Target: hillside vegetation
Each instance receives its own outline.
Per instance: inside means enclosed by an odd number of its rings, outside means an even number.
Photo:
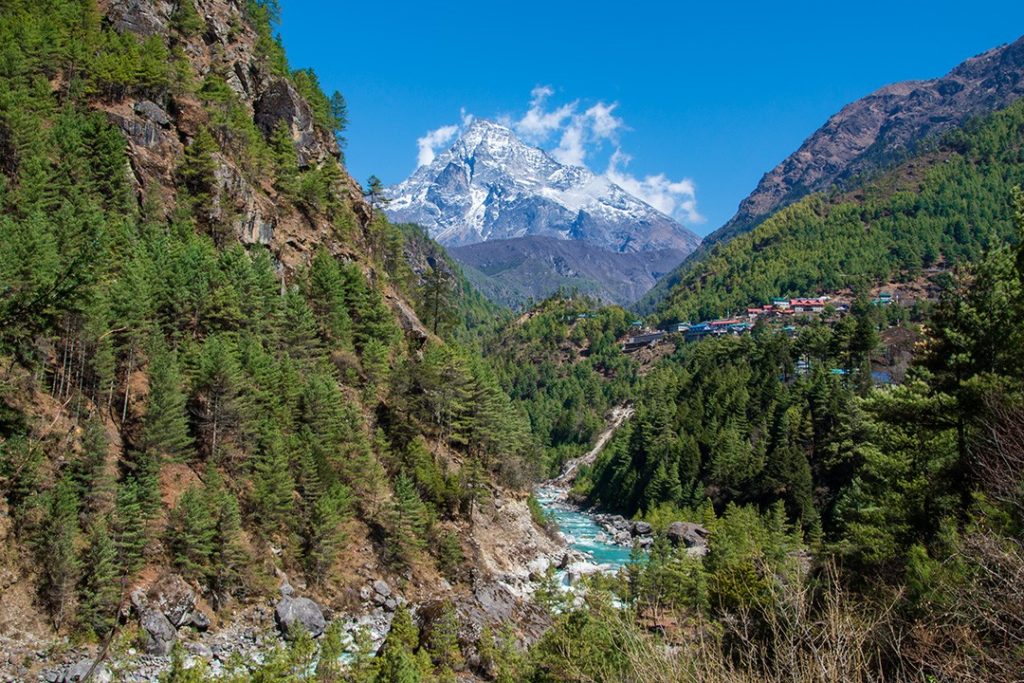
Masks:
[[[6,3],[0,18],[0,508],[4,569],[18,578],[3,589],[10,608],[25,595],[34,608],[11,616],[25,630],[104,641],[117,629],[131,587],[168,571],[185,579],[219,619],[272,592],[283,573],[320,599],[332,600],[377,575],[415,581],[409,596],[466,576],[463,537],[471,508],[499,484],[521,487],[539,467],[525,412],[503,392],[492,369],[474,352],[442,340],[473,339],[468,331],[493,311],[457,277],[446,258],[412,259],[437,245],[391,226],[344,171],[337,142],[345,124],[344,101],[322,93],[312,72],[291,69],[270,30],[274,3],[176,3],[169,18],[146,5],[132,21],[167,21],[164,29],[138,33],[118,27],[119,15],[103,14],[91,0]],[[267,92],[286,93],[291,111],[268,110]],[[234,60],[251,59],[251,82],[239,86]],[[270,113],[279,116],[276,125],[260,127]]]
[[[1018,103],[945,136],[934,148],[863,184],[857,190],[832,196],[815,194],[775,213],[752,231],[715,246],[701,258],[683,264],[678,272],[666,278],[642,305],[656,308],[659,320],[704,319],[770,300],[774,296],[826,294],[853,286],[909,279],[930,268],[945,268],[976,259],[984,249],[1016,237],[1012,227],[1013,209],[1009,199],[1012,188],[1024,181],[1024,104]]]

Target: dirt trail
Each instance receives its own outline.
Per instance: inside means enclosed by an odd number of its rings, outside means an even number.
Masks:
[[[615,406],[610,412],[607,426],[599,436],[591,450],[581,457],[573,459],[567,462],[561,474],[557,477],[549,481],[547,485],[557,488],[569,488],[576,477],[580,466],[592,463],[605,447],[610,439],[626,420],[634,414],[635,410],[631,405]]]

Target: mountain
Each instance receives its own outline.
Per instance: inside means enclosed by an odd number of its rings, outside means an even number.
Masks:
[[[455,248],[481,243],[539,237],[547,240],[512,243],[495,249],[453,250],[455,258],[469,258],[465,265],[496,259],[507,261],[511,252],[539,259],[530,269],[532,276],[527,281],[511,269],[493,269],[494,284],[483,285],[486,292],[505,292],[497,297],[507,302],[546,296],[563,285],[596,292],[605,300],[628,303],[623,297],[645,292],[653,282],[650,277],[672,259],[676,264],[697,247],[699,239],[682,225],[603,177],[584,168],[560,164],[541,149],[523,143],[510,128],[478,118],[451,147],[401,183],[389,189],[387,213],[393,221],[420,224],[440,243]],[[552,239],[578,243],[583,246],[556,245]],[[637,259],[621,256],[636,253],[654,254]],[[641,263],[656,264],[653,270]]]
[[[464,266],[466,275],[476,288],[493,301],[512,307],[519,307],[531,299],[538,300],[559,289],[574,289],[604,302],[626,305],[635,301],[651,288],[660,277],[675,268],[687,253],[673,249],[623,253],[613,253],[580,241],[537,236],[529,236],[505,240],[494,240],[449,249],[449,253]]]
[[[1014,224],[1014,192],[1024,181],[1024,99],[948,134],[933,146],[843,193],[810,195],[778,211],[752,229],[726,242],[719,242],[658,284],[666,289],[655,310],[661,320],[681,320],[711,317],[770,300],[771,296],[833,294],[866,286],[892,289],[929,287],[928,281],[958,265],[976,261],[987,248],[1021,239]]]
[[[1024,94],[1024,41],[1023,37],[1013,43],[996,48],[963,62],[943,77],[930,80],[901,82],[886,86],[844,107],[808,138],[799,149],[762,177],[754,192],[742,201],[735,216],[721,228],[705,238],[706,245],[729,239],[748,230],[779,209],[811,193],[822,191],[862,174],[870,174],[912,153],[920,142],[962,125],[969,119],[1004,108]]]
[[[583,241],[616,253],[673,249],[686,252],[694,250],[700,239],[677,222],[608,180],[581,167],[560,164],[542,150],[524,143],[508,128],[484,119],[475,120],[458,140],[430,164],[417,169],[411,177],[390,189],[387,212],[393,221],[416,223],[428,229],[431,236],[446,246],[461,246],[478,242],[535,235]]]

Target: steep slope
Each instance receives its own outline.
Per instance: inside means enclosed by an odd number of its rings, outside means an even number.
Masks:
[[[559,164],[542,150],[524,144],[509,128],[481,119],[472,123],[458,141],[429,165],[420,167],[410,178],[387,191],[390,201],[387,211],[393,220],[420,224],[445,246],[459,246],[483,241],[535,235],[583,241],[614,252],[629,252],[674,249],[689,253],[700,240],[681,225],[604,178],[584,168]]]
[[[403,604],[435,603],[435,618],[462,619],[471,630],[487,623],[544,625],[518,597],[531,591],[526,564],[562,559],[563,546],[533,525],[522,485],[537,467],[525,413],[498,387],[492,368],[477,354],[447,342],[448,330],[423,323],[421,294],[433,267],[415,256],[440,246],[413,242],[365,203],[339,160],[340,100],[326,97],[311,72],[291,69],[272,33],[268,1],[15,0],[0,13],[0,574],[0,676],[8,680],[81,680],[66,668],[111,652],[126,680],[155,680],[176,641],[185,640],[212,664],[211,647],[255,667],[294,621],[335,648],[359,635],[363,655],[377,650],[393,619],[409,618]],[[465,322],[484,315],[457,291],[448,299]]]
[[[1012,197],[1015,186],[1024,183],[1024,103],[1020,102],[947,135],[933,150],[905,161],[890,171],[845,194],[813,195],[781,210],[749,232],[726,243],[719,243],[672,275],[675,280],[656,312],[662,320],[705,318],[767,301],[773,296],[826,294],[850,287],[913,279],[926,270],[943,270],[978,257],[985,248],[1016,238]]]
[[[604,302],[626,306],[635,301],[651,288],[659,278],[677,266],[685,256],[685,252],[672,249],[642,252],[612,253],[584,242],[534,236],[505,240],[493,240],[450,249],[449,253],[467,268],[466,274],[476,287],[492,300],[510,307],[518,307],[530,300],[540,300],[558,290],[575,290]]]
[[[967,60],[942,77],[931,80],[902,82],[887,86],[844,107],[806,140],[799,149],[764,176],[752,194],[742,201],[735,217],[706,239],[709,245],[743,233],[774,212],[808,194],[821,191],[862,174],[869,174],[914,151],[917,143],[959,126],[971,118],[1002,109],[1024,95],[1024,37],[1011,44],[999,47]]]

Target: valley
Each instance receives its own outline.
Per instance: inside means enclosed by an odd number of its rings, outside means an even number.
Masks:
[[[941,78],[889,85],[839,110],[758,184],[730,221],[701,241],[694,183],[686,176],[628,171],[619,101],[551,102],[555,89],[537,84],[527,113],[461,117],[419,138],[416,170],[396,185],[351,176],[348,137],[371,135],[342,93],[326,87],[337,71],[295,67],[280,33],[289,15],[288,0],[9,0],[0,6],[0,681],[11,682],[638,683],[1019,681],[1024,662],[1024,51],[1022,39],[967,60]],[[391,61],[342,65],[355,84],[381,81]],[[425,59],[397,43],[403,73]],[[397,137],[404,108],[385,127]]]

